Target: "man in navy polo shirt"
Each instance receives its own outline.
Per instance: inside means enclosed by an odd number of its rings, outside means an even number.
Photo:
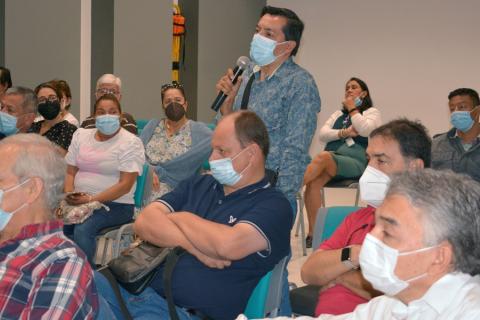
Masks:
[[[292,209],[284,195],[272,187],[265,177],[265,160],[268,154],[269,144],[267,129],[261,119],[252,111],[239,111],[224,117],[218,125],[212,138],[212,153],[210,157],[211,175],[194,176],[182,182],[173,190],[145,208],[135,222],[134,229],[140,237],[152,243],[165,247],[181,246],[188,252],[180,258],[175,268],[172,281],[174,299],[180,319],[196,319],[198,315],[216,319],[232,319],[244,310],[252,291],[262,276],[272,269],[289,251],[290,231],[292,224]],[[159,272],[149,288],[137,297],[122,289],[121,293],[132,316],[136,319],[168,319],[168,308],[164,296],[162,278],[163,272]],[[115,312],[119,313],[118,306],[111,297],[107,297]],[[99,292],[103,292],[103,285],[99,284]]]

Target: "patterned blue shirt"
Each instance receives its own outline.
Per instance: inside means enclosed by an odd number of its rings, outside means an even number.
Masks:
[[[274,170],[279,167],[279,177],[277,186],[291,202],[295,200],[295,195],[299,190],[302,184],[304,172],[310,160],[309,153],[309,147],[316,128],[317,114],[320,110],[321,104],[319,93],[314,78],[304,69],[295,63],[289,58],[268,78],[263,81],[259,80],[260,72],[255,72],[255,79],[251,89],[248,109],[253,111],[263,120],[267,127],[270,141],[270,151],[265,167]],[[242,83],[234,103],[234,110],[240,109],[243,93],[249,78],[253,71],[253,65],[244,75]]]

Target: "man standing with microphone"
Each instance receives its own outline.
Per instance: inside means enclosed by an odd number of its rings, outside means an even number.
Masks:
[[[289,9],[266,6],[263,10],[250,46],[250,56],[253,62],[245,71],[240,81],[233,84],[234,73],[231,69],[218,81],[216,88],[227,96],[220,109],[221,115],[226,115],[241,108],[247,108],[255,112],[266,123],[271,143],[271,152],[267,160],[266,167],[271,170],[278,171],[278,181],[276,186],[285,194],[292,206],[293,211],[296,212],[296,194],[301,187],[304,171],[310,160],[308,151],[316,126],[317,114],[320,110],[320,98],[315,81],[309,73],[294,62],[292,57],[297,54],[304,25],[295,13]]]

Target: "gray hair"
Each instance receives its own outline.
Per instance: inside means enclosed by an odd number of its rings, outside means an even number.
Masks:
[[[23,97],[22,108],[24,113],[32,113],[36,114],[37,112],[37,99],[36,95],[33,90],[30,89],[25,87],[17,86],[15,86],[10,88],[6,91],[5,95],[19,95]]]
[[[480,184],[468,176],[447,170],[436,171],[431,169],[426,169],[394,175],[387,193],[387,197],[395,194],[405,196],[412,206],[420,210],[424,234],[424,245],[429,246],[434,246],[446,240],[452,245],[454,257],[454,270],[475,275],[480,273]]]
[[[44,137],[37,134],[22,134],[22,133],[7,137],[0,142],[0,146],[12,145],[17,147],[19,151],[17,152],[15,162],[12,169],[13,173],[21,182],[25,181],[29,178],[36,177],[40,178],[43,182],[44,186],[43,195],[45,202],[51,212],[58,207],[60,201],[63,197],[63,189],[66,170],[66,163],[59,150],[53,143]]]
[[[120,92],[121,90],[122,83],[120,78],[112,74],[104,74],[98,79],[96,85],[96,89],[98,89],[99,88],[101,84],[113,84],[118,86]]]

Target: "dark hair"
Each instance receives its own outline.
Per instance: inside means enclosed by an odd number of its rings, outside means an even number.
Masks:
[[[262,17],[266,14],[277,16],[286,17],[287,21],[286,25],[282,29],[286,41],[292,40],[296,42],[296,47],[292,51],[291,55],[295,56],[297,52],[300,45],[300,42],[304,27],[304,24],[297,15],[296,13],[289,9],[270,6],[265,6],[262,10],[260,17]]]
[[[48,88],[54,91],[59,101],[61,98],[61,92],[56,85],[55,85],[51,82],[44,82],[46,83],[42,83],[37,86],[34,91],[37,96],[39,92],[42,88]]]
[[[71,99],[72,97],[70,88],[68,84],[65,80],[61,80],[55,79],[50,81],[54,86],[58,88],[61,93],[61,98],[64,96]],[[69,110],[71,105],[69,104],[64,107],[68,110]]]
[[[181,93],[184,99],[186,100],[185,95],[184,89],[183,85],[176,81],[172,81],[172,83],[169,83],[162,85],[161,90],[161,99],[163,104],[163,102],[164,96],[166,91],[167,91],[170,89],[178,89]]]
[[[9,69],[4,67],[0,67],[0,84],[6,85],[7,87],[7,89],[11,87],[12,87],[12,83],[10,71]]]
[[[97,107],[100,102],[104,100],[110,101],[114,102],[117,106],[121,115],[122,111],[120,103],[116,96],[112,94],[106,94],[104,95],[103,95],[99,98],[96,101],[94,105],[94,114],[96,113]]]
[[[429,168],[431,164],[431,147],[432,141],[425,126],[418,121],[412,121],[405,118],[393,120],[377,128],[371,132],[370,137],[371,138],[378,136],[389,138],[398,142],[402,156],[411,159],[422,159],[425,168]]]
[[[242,147],[245,148],[248,144],[253,142],[259,146],[266,160],[269,150],[269,138],[267,129],[263,121],[254,112],[246,110],[242,111],[236,111],[237,115],[234,121],[235,129],[235,133]]]
[[[474,90],[470,88],[458,88],[449,93],[448,98],[449,100],[456,96],[468,96],[472,99],[474,107],[478,105],[480,105],[480,101],[479,94]]]
[[[353,77],[348,80],[346,84],[347,84],[352,81],[354,81],[358,83],[362,90],[367,92],[367,96],[362,99],[362,103],[360,107],[359,106],[359,111],[362,113],[366,110],[373,106],[373,101],[372,101],[368,86],[367,85],[364,81],[356,77]]]

